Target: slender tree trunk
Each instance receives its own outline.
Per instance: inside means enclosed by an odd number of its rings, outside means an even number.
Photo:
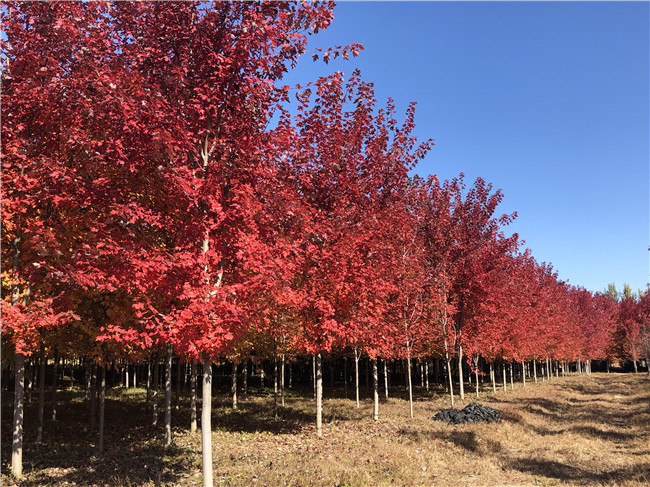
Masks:
[[[245,359],[243,363],[242,372],[242,395],[245,396],[247,395],[247,386],[248,370],[248,366],[249,360]]]
[[[278,384],[279,380],[278,373],[278,368],[277,347],[275,347],[273,356],[274,360],[274,421],[278,421]]]
[[[355,378],[356,398],[356,404],[357,408],[360,408],[359,387],[359,356],[357,348],[356,347],[354,348],[355,358],[354,356],[355,362]]]
[[[196,407],[197,399],[197,369],[195,360],[190,361],[190,430],[193,434],[197,428],[197,411]]]
[[[389,377],[388,372],[387,361],[383,359],[384,375],[385,396],[386,400],[390,399],[389,398]]]
[[[477,354],[474,360],[475,370],[475,380],[476,384],[475,385],[476,393],[476,397],[479,398],[479,374],[478,363],[479,359]]]
[[[57,385],[58,365],[59,361],[58,350],[55,346],[54,366],[53,381],[52,386],[53,384],[52,399],[52,421],[56,421],[57,417]]]
[[[373,415],[373,420],[378,422],[379,416],[379,402],[378,367],[377,360],[376,358],[372,360],[373,389],[374,402]]]
[[[503,388],[504,392],[507,392],[507,383],[506,372],[506,368],[505,363],[502,364],[503,382]]]
[[[180,410],[180,398],[182,379],[182,372],[180,356],[177,361],[176,368],[176,378],[177,382],[176,383],[175,406],[175,410],[178,411]]]
[[[38,379],[39,381],[38,410],[37,442],[41,442],[43,435],[44,411],[45,383],[45,376],[47,359],[45,355],[45,351],[43,346],[41,346],[40,354],[39,375]]]
[[[231,386],[232,406],[233,410],[238,410],[237,384],[237,376],[238,368],[237,364],[234,360],[232,363],[231,378]]]
[[[285,403],[285,355],[286,354],[282,353],[280,363],[280,387],[281,405],[284,409]],[[283,339],[283,349],[284,347],[284,337]]]
[[[158,418],[157,398],[158,394],[159,372],[159,366],[157,356],[154,361],[153,365],[152,404],[152,424],[154,427],[157,426]]]
[[[425,380],[425,386],[427,393],[429,390],[429,362],[427,359],[424,364]]]
[[[410,350],[407,356],[407,372],[408,384],[409,402],[410,418],[414,418],[413,411],[413,403],[412,384],[411,369],[411,365]]]
[[[522,379],[523,385],[525,388],[526,384],[526,365],[524,360],[522,360]]]
[[[15,376],[13,422],[12,447],[12,474],[19,480],[22,476],[23,430],[24,400],[25,373],[24,354],[20,353],[15,353]]]
[[[348,358],[344,356],[344,375],[343,373],[344,379],[344,393],[346,400],[348,397]]]
[[[533,358],[533,366],[534,378],[534,382],[536,383],[538,382],[537,375],[537,365],[536,360],[537,359]]]
[[[316,377],[317,379],[316,362],[316,355],[312,355],[312,375],[314,391],[314,399],[318,400],[317,399],[317,384]]]
[[[453,389],[453,381],[451,369],[451,362],[448,351],[446,351],[446,364],[448,379],[449,390],[450,396],[451,406],[452,410],[455,406],[454,394]]]
[[[463,353],[462,346],[459,341],[458,350],[458,365],[459,395],[461,400],[464,400],[464,387],[463,364]]]
[[[496,393],[496,380],[495,376],[494,363],[492,362],[490,362],[490,375],[493,389],[493,393],[497,394]]]
[[[203,364],[202,397],[201,426],[202,450],[202,459],[203,487],[213,487],[212,458],[211,427],[212,386],[212,364],[210,360],[205,360]]]
[[[322,363],[321,354],[320,352],[315,356],[316,376],[316,423],[317,437],[320,438],[322,437]]]
[[[148,405],[151,400],[151,396],[152,390],[151,392],[152,372],[152,359],[150,356],[150,358],[147,362],[147,371],[146,392],[146,402]]]
[[[169,448],[172,442],[171,423],[172,395],[172,370],[173,348],[171,344],[167,344],[167,353],[165,365],[165,425],[164,448]]]
[[[102,364],[101,377],[100,393],[99,408],[99,434],[98,449],[100,456],[103,452],[104,444],[104,432],[105,410],[105,399],[106,377],[106,364],[104,360]]]
[[[514,390],[514,380],[513,365],[511,361],[509,364],[510,377],[511,389],[512,390]]]
[[[90,400],[91,378],[91,364],[88,359],[89,358],[84,358],[85,372],[84,380],[85,384],[84,400]]]

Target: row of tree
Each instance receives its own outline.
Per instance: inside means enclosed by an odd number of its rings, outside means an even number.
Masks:
[[[304,86],[281,86],[282,76],[306,49],[307,35],[327,27],[333,18],[331,3],[73,2],[3,3],[2,186],[3,347],[13,352],[15,377],[13,472],[21,475],[24,358],[38,352],[93,359],[101,365],[117,358],[135,362],[155,352],[166,354],[166,376],[170,384],[173,355],[202,368],[202,415],[204,483],[211,486],[210,406],[213,361],[226,357],[236,363],[264,349],[315,357],[317,433],[322,434],[322,353],[365,355],[372,360],[376,388],[377,358],[410,360],[414,357],[442,357],[446,361],[452,395],[451,362],[458,364],[459,392],[463,396],[463,363],[506,361],[600,359],[626,354],[636,362],[648,347],[648,295],[620,301],[563,283],[549,265],[537,263],[515,235],[506,236],[503,229],[516,215],[495,215],[503,195],[480,178],[468,189],[462,176],[449,182],[408,176],[433,143],[416,144],[412,104],[400,124],[392,100],[379,109],[371,85],[356,72],[347,79],[339,72]],[[325,59],[359,54],[360,44],[314,52]],[[165,445],[171,444],[171,417],[167,417]]]

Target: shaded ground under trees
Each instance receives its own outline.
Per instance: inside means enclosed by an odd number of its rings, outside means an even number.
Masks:
[[[372,421],[372,398],[364,397],[358,410],[351,393],[345,400],[343,388],[325,391],[323,437],[320,441],[313,434],[313,398],[311,388],[287,391],[286,407],[280,409],[280,421],[274,422],[272,390],[253,389],[240,402],[240,410],[231,410],[231,399],[226,390],[215,393],[213,414],[214,476],[216,485],[392,485],[532,485],[647,485],[650,480],[650,380],[643,374],[598,373],[554,379],[494,394],[486,388],[479,401],[500,411],[504,420],[497,424],[450,425],[428,419],[449,403],[443,391],[417,390],[413,420],[409,419],[407,396],[396,388],[393,397],[381,403],[381,421]],[[97,457],[93,434],[79,420],[88,414],[82,391],[59,391],[59,410],[56,422],[46,420],[43,444],[35,443],[36,400],[26,407],[25,478],[19,485],[8,476],[10,457],[11,392],[2,395],[2,484],[27,486],[58,485],[110,486],[133,485],[199,485],[201,481],[200,431],[189,433],[189,398],[182,398],[180,411],[174,414],[174,447],[163,450],[164,428],[152,428],[143,390],[115,388],[108,395],[106,410],[105,455]],[[460,408],[474,399],[469,393],[466,401]]]

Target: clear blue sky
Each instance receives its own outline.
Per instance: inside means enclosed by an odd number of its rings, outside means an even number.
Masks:
[[[649,276],[650,215],[649,137],[650,7],[648,2],[340,2],[335,9],[335,20],[329,29],[310,38],[308,49],[360,42],[366,49],[351,61],[313,62],[308,54],[286,78],[286,84],[303,83],[339,69],[347,75],[359,67],[365,80],[374,82],[380,105],[393,96],[401,114],[411,100],[417,102],[416,120],[419,139],[433,138],[436,145],[415,171],[421,175],[436,174],[445,180],[464,172],[469,183],[480,175],[505,193],[501,213],[517,212],[519,216],[507,231],[518,232],[538,261],[551,262],[562,280],[601,292],[609,282],[645,289]]]

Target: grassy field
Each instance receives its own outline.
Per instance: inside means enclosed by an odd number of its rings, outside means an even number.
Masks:
[[[419,391],[413,419],[408,418],[408,403],[402,398],[394,398],[380,403],[380,422],[372,422],[371,400],[365,399],[358,410],[351,399],[334,398],[325,390],[323,439],[316,439],[313,417],[314,404],[307,390],[303,396],[290,391],[279,421],[273,421],[273,397],[261,390],[242,398],[239,411],[230,410],[227,396],[215,396],[213,417],[214,485],[265,486],[457,485],[462,486],[529,485],[650,485],[650,378],[644,374],[609,374],[559,378],[498,393],[484,392],[478,402],[499,409],[504,419],[500,424],[449,425],[428,419],[448,403],[442,392]],[[144,403],[144,393],[112,389],[106,404],[106,451],[100,458],[95,450],[96,433],[87,427],[88,409],[81,392],[61,392],[58,422],[46,421],[43,444],[35,444],[35,403],[29,406],[26,417],[25,480],[16,483],[8,474],[10,459],[11,394],[4,394],[2,416],[2,486],[80,485],[84,486],[201,485],[200,431],[190,434],[186,400],[179,411],[173,413],[175,446],[163,452],[162,414],[157,428],[150,427],[151,415]],[[468,393],[466,403],[476,398]]]

